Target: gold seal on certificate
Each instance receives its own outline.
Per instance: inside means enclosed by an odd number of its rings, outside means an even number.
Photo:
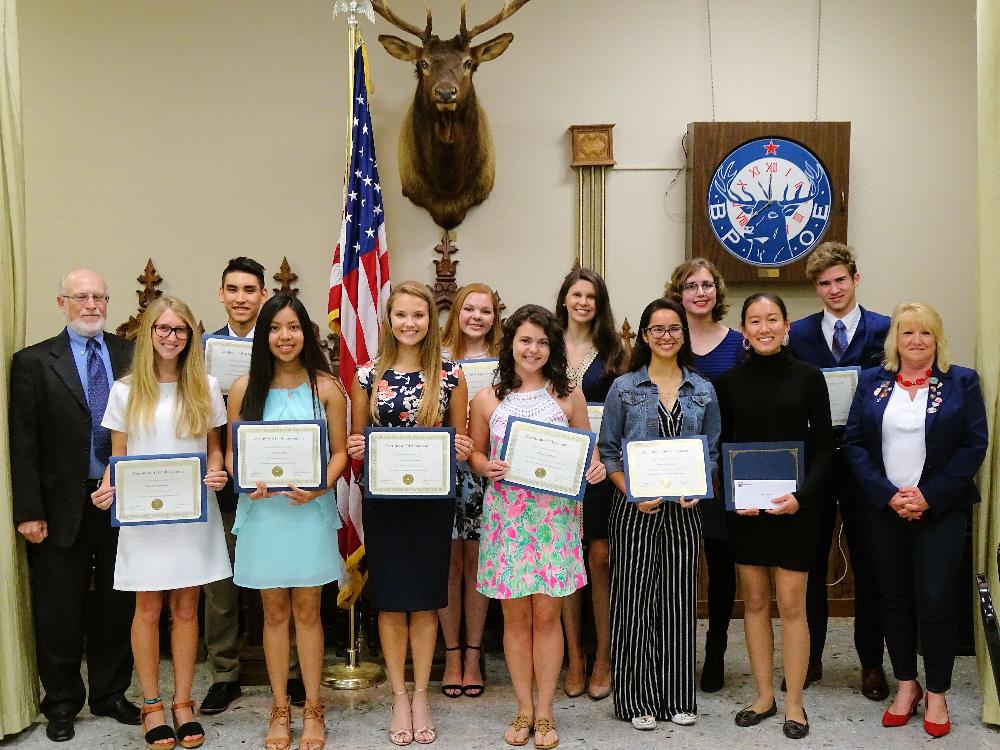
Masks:
[[[365,428],[366,445],[365,492],[372,497],[406,497],[423,498],[448,497],[454,494],[454,428],[411,428],[401,429]]]
[[[251,422],[235,422],[234,462],[236,488],[241,492],[253,493],[258,482],[263,482],[270,490],[288,489],[292,485],[304,489],[318,489],[326,486],[326,466],[328,455],[326,444],[326,424],[322,420]]]
[[[502,456],[511,465],[504,479],[508,483],[566,497],[580,498],[585,488],[583,478],[591,459],[595,436],[589,432],[513,417],[508,423]]]
[[[218,379],[222,394],[227,395],[236,379],[249,372],[253,340],[237,337],[206,334],[203,339],[206,371]]]
[[[196,522],[205,520],[205,500],[207,496],[203,482],[206,459],[204,454],[184,454],[171,456],[125,456],[111,457],[112,483],[115,488],[115,496],[112,526],[162,523]]]
[[[627,493],[630,500],[642,500],[659,498],[670,499],[684,498],[689,499],[712,497],[712,490],[706,438],[702,435],[689,438],[665,438],[627,442],[623,453]]]
[[[828,389],[830,404],[832,425],[836,427],[846,425],[861,371],[861,367],[844,367],[840,368],[826,368],[822,370]]]
[[[457,362],[461,367],[466,379],[469,403],[482,390],[492,385],[498,363],[498,359],[465,359]]]

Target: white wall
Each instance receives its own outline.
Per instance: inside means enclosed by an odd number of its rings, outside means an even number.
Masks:
[[[331,19],[332,0],[32,0],[20,4],[29,255],[29,342],[54,334],[62,324],[53,299],[60,272],[84,264],[105,274],[112,286],[111,320],[117,324],[135,310],[134,279],[150,256],[166,281],[161,288],[187,299],[207,325],[221,323],[222,310],[215,298],[219,271],[231,255],[250,254],[275,271],[284,254],[301,277],[297,284],[314,318],[324,317],[329,263],[339,226],[347,92],[345,21]],[[549,305],[576,252],[576,176],[569,166],[568,124],[615,122],[615,154],[620,167],[679,167],[684,161],[680,140],[689,121],[712,120],[706,11],[701,0],[534,0],[501,27],[516,36],[506,53],[477,72],[477,92],[492,121],[498,164],[494,194],[458,227],[459,282],[484,280],[498,287],[509,309],[530,301]],[[969,0],[827,0],[823,7],[818,118],[852,121],[850,242],[860,251],[863,304],[887,312],[900,298],[926,298],[942,310],[957,362],[973,362],[975,298],[969,277],[975,267],[975,2]],[[813,0],[715,0],[711,4],[716,119],[723,120],[811,120],[816,113],[817,3]],[[608,175],[608,280],[617,315],[633,320],[684,255],[684,178],[665,194],[674,172],[619,170]],[[370,96],[386,207],[393,279],[433,280],[432,251],[440,234],[427,214],[400,197],[395,141],[414,86],[412,67],[389,57],[374,38],[393,31],[379,18],[374,29],[364,20],[374,90]],[[457,2],[431,0],[436,27],[444,37],[457,30]],[[808,287],[780,287],[796,316],[816,308]],[[416,22],[422,18],[423,0],[394,0],[393,9]],[[470,2],[470,20],[493,15],[501,0]],[[736,305],[749,288],[739,287],[732,294]]]

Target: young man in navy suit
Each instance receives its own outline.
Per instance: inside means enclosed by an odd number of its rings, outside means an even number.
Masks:
[[[239,682],[238,589],[229,578],[204,585],[205,629],[204,637],[209,665],[213,672],[213,682],[201,705],[201,712],[209,715],[224,712],[241,693]],[[227,323],[213,334],[253,339],[260,310],[268,295],[264,277],[264,266],[250,258],[240,256],[229,260],[223,272],[218,296],[227,313]],[[222,515],[231,561],[234,555],[235,537],[231,534],[237,502],[231,478],[226,486],[216,493]],[[304,703],[304,687],[299,676],[289,678],[288,693],[294,705]],[[297,658],[292,648],[291,674],[296,674]],[[224,431],[223,451],[228,434]]]
[[[862,693],[871,700],[883,700],[889,695],[883,668],[884,638],[878,615],[878,596],[873,569],[858,518],[858,505],[865,501],[840,448],[844,427],[835,427],[837,448],[828,479],[829,495],[821,513],[819,544],[808,578],[807,615],[811,644],[806,686],[822,677],[822,660],[828,620],[827,579],[829,552],[838,503],[851,560],[854,577],[855,609],[854,638],[862,669]],[[806,264],[806,274],[824,305],[824,310],[791,323],[790,352],[797,358],[821,368],[858,366],[865,369],[881,365],[884,352],[884,341],[891,321],[888,317],[862,308],[856,301],[856,290],[861,281],[853,248],[840,243],[824,242],[811,253]]]

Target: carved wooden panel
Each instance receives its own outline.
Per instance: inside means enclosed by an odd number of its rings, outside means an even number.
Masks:
[[[160,296],[163,292],[155,288],[163,282],[150,257],[147,262],[143,271],[136,279],[142,286],[136,292],[138,299],[138,306],[136,315],[130,316],[126,322],[118,326],[115,331],[116,335],[120,336],[128,340],[135,340],[145,309],[152,300]]]

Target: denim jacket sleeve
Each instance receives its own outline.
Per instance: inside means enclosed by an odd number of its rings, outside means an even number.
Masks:
[[[629,375],[622,375],[614,381],[608,393],[603,414],[598,446],[601,459],[605,465],[608,476],[616,471],[623,472],[624,468],[622,456],[622,449],[625,415],[621,400],[620,393],[622,382]]]

